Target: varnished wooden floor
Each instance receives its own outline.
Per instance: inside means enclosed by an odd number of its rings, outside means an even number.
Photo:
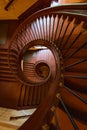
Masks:
[[[14,119],[15,120],[10,120],[10,117],[22,116],[27,115],[31,115],[35,110],[36,109],[22,110],[17,110],[19,111],[16,110],[4,108],[0,107],[0,130],[17,130],[28,118],[29,117],[24,118]]]

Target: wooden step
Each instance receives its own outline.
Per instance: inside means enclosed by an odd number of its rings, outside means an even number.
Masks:
[[[86,120],[87,120],[85,116],[87,112],[87,104],[84,103],[71,93],[65,88],[63,86],[61,89],[61,93],[62,99],[66,105],[68,107],[72,110],[72,114],[73,112],[77,112],[74,114],[78,113],[77,114],[76,116],[82,119],[83,121],[83,119]],[[79,92],[81,93],[78,92],[79,95],[83,97],[87,100],[87,95],[83,93]],[[80,115],[81,113],[81,117]]]
[[[82,49],[76,53],[76,54],[71,57],[75,58],[87,58],[87,49],[85,48]],[[66,57],[68,56],[77,49],[75,48],[71,48],[65,56],[64,54],[64,58],[68,58]],[[63,51],[62,54],[64,53]],[[69,57],[69,59],[70,59],[70,58]],[[67,61],[68,63],[68,60]]]
[[[58,125],[59,125],[60,130],[74,130],[74,128],[69,118],[68,118],[68,116],[67,116],[66,112],[64,112],[63,110],[61,110],[61,108],[56,107],[56,116],[57,116]],[[83,122],[75,118],[73,118],[77,126],[78,126],[79,130],[86,130],[87,129],[87,125]],[[49,124],[50,129],[54,130],[53,129],[56,129],[56,121],[55,121],[55,117],[53,116],[53,118],[51,118],[51,122]],[[67,124],[67,125],[66,125]],[[53,129],[52,128],[53,128]]]

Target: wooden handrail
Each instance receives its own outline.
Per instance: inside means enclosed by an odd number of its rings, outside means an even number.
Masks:
[[[31,20],[32,21],[37,18],[41,16],[46,14],[46,15],[53,12],[64,11],[68,11],[72,10],[70,11],[75,10],[81,11],[82,10],[86,11],[87,9],[87,3],[79,3],[75,4],[71,3],[73,4],[59,5],[58,6],[54,8],[53,6],[53,8],[51,7],[46,8],[39,11],[38,11],[29,17],[24,20],[19,26],[13,35],[11,39],[11,41],[12,41],[14,37],[18,32],[20,29],[21,31],[22,26],[23,27],[29,20],[31,24]],[[79,12],[78,13],[79,15]]]
[[[40,130],[38,129],[42,126],[43,122],[44,119],[46,115],[53,103],[53,100],[55,96],[58,85],[58,77],[55,79],[54,80],[51,85],[49,91],[48,95],[47,96],[42,103],[37,109],[34,113],[34,115],[33,113],[30,117],[18,130],[35,130],[33,129],[38,130]]]
[[[45,47],[51,48],[50,50],[57,52],[58,52],[58,55],[56,55],[56,53],[53,54],[60,57],[61,60],[60,52],[59,48],[60,49],[61,49],[63,53],[64,60],[62,60],[61,61],[62,63],[60,64],[63,64],[63,61],[65,62],[71,58],[80,51],[87,46],[87,42],[83,41],[81,45],[75,48],[75,50],[67,55],[66,55],[73,45],[76,44],[78,45],[77,42],[79,38],[81,35],[82,34],[86,33],[87,29],[87,16],[85,13],[84,15],[79,13],[79,11],[78,12],[74,12],[75,8],[76,10],[81,10],[84,8],[82,7],[87,7],[87,3],[86,6],[84,4],[80,6],[76,5],[67,5],[59,6],[54,8],[50,8],[44,9],[38,12],[37,12],[28,18],[19,26],[14,35],[12,39],[12,40],[15,39],[15,47],[17,43],[18,45],[18,49],[20,54],[21,52],[21,56],[19,55],[21,58],[22,55],[21,50],[24,49],[26,49],[22,51],[24,51],[28,48],[26,46],[31,47],[32,45],[36,45],[38,44],[42,45],[44,44],[48,45]],[[50,108],[52,104],[53,99],[54,99],[57,87],[57,83],[55,79],[51,85],[51,87],[47,96],[45,99],[35,112],[19,129],[20,130],[38,130],[41,126],[43,122],[43,120],[46,114]],[[75,39],[68,45],[68,41],[69,41],[72,35],[74,34],[76,27],[80,26],[79,25],[81,26],[81,31],[80,33],[77,33]],[[87,76],[83,76],[75,75],[77,76],[70,74],[72,75],[65,75],[64,74],[65,78],[83,79],[87,79]],[[70,32],[67,38],[64,43],[63,45],[63,42],[64,38],[66,35],[67,30]],[[64,33],[62,37],[61,36],[63,28],[63,26],[66,28]],[[67,113],[68,113],[66,108],[61,100],[62,103]],[[70,25],[71,22],[73,24],[72,28],[68,25]],[[80,62],[76,62],[72,65],[75,65],[81,62],[81,61]],[[55,20],[57,25],[56,25],[54,29]],[[64,54],[63,50],[65,48],[66,50]],[[61,82],[60,84],[62,87],[63,82]],[[61,26],[60,25],[61,20],[62,18],[62,21]],[[65,27],[65,20],[67,24]],[[62,41],[62,48],[61,46],[61,42],[59,41]],[[56,60],[55,59],[56,63],[58,59],[55,58]],[[61,72],[61,77],[63,77],[63,75]],[[13,46],[14,48],[14,41],[13,44],[11,43]],[[62,71],[62,67],[58,69],[60,70],[61,69]],[[52,30],[50,27],[52,24]],[[17,35],[18,37],[18,39],[16,39],[16,37]],[[69,46],[66,48],[66,44],[67,45]],[[72,12],[68,10],[73,10]],[[74,121],[70,118],[72,122]],[[35,121],[38,119],[38,122]],[[59,26],[61,27],[60,28],[58,28]],[[25,37],[28,36],[29,34],[29,37]],[[49,23],[46,22],[50,21],[49,22]],[[69,30],[70,28],[71,32]],[[43,39],[44,42],[42,42]],[[50,42],[51,40],[52,42],[52,43]],[[22,76],[20,75],[19,75],[20,77]],[[76,127],[75,124],[74,127]],[[83,24],[84,21],[84,26]],[[48,23],[48,28],[47,26]],[[28,45],[30,44],[30,46],[29,46]],[[52,45],[51,47],[49,46]],[[74,124],[76,123],[71,123]],[[59,30],[59,34],[58,32]],[[27,35],[26,33],[27,31]],[[63,36],[63,40],[62,38]],[[76,129],[78,129],[77,127]],[[81,22],[81,25],[80,24]],[[57,33],[54,33],[55,32]],[[40,40],[41,39],[41,42]],[[40,43],[37,43],[38,42]],[[25,81],[24,82],[25,84]],[[35,85],[36,87],[36,84]],[[75,97],[75,94],[74,95]]]
[[[27,44],[31,42],[32,41],[39,39],[48,40],[46,39],[45,38],[45,34],[46,32],[47,33],[47,29],[44,33],[45,28],[44,28],[45,26],[42,27],[43,31],[44,34],[43,35],[41,29],[41,25],[39,22],[40,29],[39,27],[39,30],[37,24],[33,21],[37,22],[36,19],[40,21],[39,19],[44,16],[46,18],[48,15],[49,17],[53,15],[54,17],[58,15],[58,17],[62,16],[63,15],[65,19],[68,15],[70,18],[70,19],[74,17],[76,17],[76,22],[78,18],[78,21],[80,21],[80,19],[86,22],[87,16],[85,15],[83,16],[78,13],[80,15],[74,14],[76,13],[65,12],[63,11],[74,10],[83,10],[81,9],[86,10],[87,4],[85,4],[87,3],[83,4],[63,5],[60,6],[60,5],[54,8],[47,8],[39,11],[35,13],[31,16],[29,17],[21,24],[19,26],[15,32],[11,40],[11,43],[9,47],[9,58],[10,56],[10,51],[11,47],[15,49],[13,50],[18,50],[19,54],[18,52],[18,58],[19,56],[23,48],[27,49],[26,48]],[[29,84],[30,80],[28,83],[25,78],[21,76],[22,74],[21,70],[20,69],[18,70],[20,74],[18,77],[16,74],[17,79],[21,81],[19,77],[25,81],[23,82]],[[50,33],[50,28],[49,31],[49,41],[51,40]],[[60,32],[61,34],[62,29],[62,25],[61,28]],[[10,69],[11,67],[10,61],[9,59]],[[46,27],[47,25],[47,18],[46,20]],[[35,32],[38,32],[38,36],[37,38],[37,33]],[[56,36],[57,33],[55,33],[55,37]],[[18,59],[17,63],[20,60]],[[41,35],[40,33],[39,31],[41,31]],[[62,24],[65,22],[63,20],[63,23]],[[61,11],[61,12],[58,11],[62,10]],[[32,27],[32,25],[33,26],[33,30]],[[57,38],[53,39],[55,40]],[[44,21],[43,24],[44,26]],[[37,27],[35,27],[36,25]],[[28,30],[27,28],[28,26]],[[60,36],[60,34],[58,35]],[[29,39],[28,37],[29,35]],[[50,25],[50,22],[49,23]],[[54,25],[54,22],[53,23]],[[32,24],[33,22],[33,25]],[[25,33],[26,32],[28,33]],[[59,40],[59,37],[58,38]],[[20,58],[21,60],[21,57]]]

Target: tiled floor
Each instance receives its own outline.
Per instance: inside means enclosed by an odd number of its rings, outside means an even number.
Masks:
[[[16,130],[30,117],[16,119],[12,120],[10,120],[10,117],[14,117],[27,115],[31,115],[35,110],[36,109],[22,110],[17,110],[19,111],[16,110],[4,108],[0,107],[0,130]]]

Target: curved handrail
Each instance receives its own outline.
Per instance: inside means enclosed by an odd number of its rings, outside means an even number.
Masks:
[[[73,21],[73,28],[71,29],[71,33],[69,34],[69,38],[70,37],[75,29],[75,27],[79,26],[81,22],[81,31],[74,40],[75,41],[71,42],[70,46],[68,47],[70,51],[70,48],[76,41],[80,35],[81,34],[85,32],[87,32],[87,23],[86,25],[87,19],[87,15],[84,15],[76,13],[72,12],[74,13],[67,12],[67,10],[66,11],[61,9],[63,11],[59,11],[56,6],[56,8],[49,9],[45,9],[41,11],[36,13],[31,16],[20,25],[17,30],[13,37],[15,40],[16,33],[18,33],[20,29],[21,30],[23,31],[22,29],[24,28],[21,28],[26,26],[24,25],[29,25],[33,22],[35,21],[33,20],[39,19],[41,16],[42,18],[45,17],[46,19],[49,14],[49,17],[59,15],[57,16],[65,18],[62,20],[64,20],[65,20],[67,16],[68,17],[71,18],[68,20],[70,20],[69,22]],[[52,87],[52,85],[51,87],[48,94],[46,98],[37,110],[31,117],[23,126],[18,129],[20,130],[29,129],[33,130],[35,126],[33,128],[34,122],[36,126],[36,130],[41,126],[43,118],[44,118],[47,112],[50,107],[51,104],[47,104],[47,101],[49,101],[49,103],[53,103],[51,101],[53,100],[55,93],[56,92],[50,93],[52,91],[51,88],[53,88],[53,90],[54,92],[57,86],[56,87]],[[80,50],[84,48],[87,44],[87,42],[84,43],[78,47],[74,48],[77,49],[70,54],[72,55],[70,55],[66,58],[67,55],[65,55],[64,54],[66,54],[67,48],[65,48],[66,44],[66,43],[69,39],[65,41],[65,42],[62,46],[61,48],[59,43],[58,47],[57,44],[56,46],[58,39],[59,41],[59,37],[61,33],[62,27],[64,26],[61,26],[60,29],[59,35],[56,41],[55,39],[52,47],[55,47],[56,49],[56,51],[60,49],[62,52],[65,51],[63,54],[64,57],[64,61],[63,59],[62,63],[63,61],[66,62],[68,57],[68,59],[70,58]],[[39,114],[40,110],[43,115],[42,116],[41,118],[40,116],[40,122],[38,121],[39,122],[37,126],[36,121],[36,120],[39,115]],[[76,77],[75,75],[73,76],[67,75],[67,77],[72,78],[77,78],[77,75]],[[60,86],[62,87],[63,86],[63,82],[60,82]],[[34,39],[32,37],[32,40],[30,41],[37,40],[35,36]],[[43,109],[44,111],[45,108],[46,107],[46,112],[45,110],[43,114],[42,112]],[[81,10],[81,8],[79,7],[76,9]],[[82,78],[82,76],[79,76],[78,78]],[[72,6],[72,9],[75,9],[76,7],[75,8]],[[50,100],[49,97],[49,96],[52,96]],[[43,38],[42,39],[46,40],[48,39]],[[62,50],[63,48],[63,46],[65,50]],[[52,82],[56,84],[54,85],[58,85],[54,82]],[[62,25],[63,25],[64,22],[64,21],[62,23]],[[63,77],[62,73],[61,76],[62,77]],[[48,40],[49,42],[50,40],[50,39]],[[60,8],[63,6],[59,7]],[[66,10],[67,9],[69,8],[66,8]],[[66,28],[67,29],[68,25]],[[70,6],[69,9],[70,8],[71,8]],[[87,78],[86,76],[85,78]],[[54,25],[53,26],[54,28]],[[59,52],[58,53],[59,55]],[[61,70],[61,67],[60,68]],[[66,78],[66,75],[65,76]],[[50,95],[51,94],[53,95]]]
[[[46,13],[46,15],[52,12],[57,12],[55,11],[59,12],[57,11],[63,11],[64,12],[68,10],[75,10],[75,9],[79,11],[80,10],[87,10],[87,3],[81,3],[73,4],[74,3],[70,4],[59,5],[56,7],[49,7],[38,11],[33,14],[29,17],[24,20],[18,27],[14,33],[12,37],[13,38],[11,38],[9,43],[11,43],[11,42],[14,37],[18,32],[20,29],[21,31],[21,29],[27,22],[28,21],[32,22],[32,21],[40,16],[45,15]]]
[[[17,62],[16,62],[18,67],[18,71],[20,72],[18,74],[21,78],[24,79],[24,81],[19,79],[19,78],[17,78],[19,81],[22,81],[24,84],[29,84],[30,83],[31,85],[41,85],[46,82],[46,81],[50,79],[51,75],[49,77],[43,80],[43,82],[37,82],[37,83],[36,82],[35,83],[30,81],[30,80],[27,80],[22,73],[22,71],[20,66],[21,58],[22,56],[28,47],[29,48],[29,46],[31,46],[33,44],[33,45],[37,45],[38,43],[40,45],[42,44],[43,45],[44,44],[44,45],[49,42],[48,41],[44,41],[44,40],[35,40],[35,41],[31,41],[29,45],[28,44],[21,50],[21,54],[17,57]],[[50,44],[47,46],[49,49],[51,49],[52,52],[54,56],[54,59],[57,61],[59,59],[59,56],[57,56],[59,54],[55,53],[55,50],[56,48],[53,47],[53,45]],[[10,55],[9,55],[9,65],[11,69],[13,71],[10,64]],[[60,61],[56,62],[56,69],[58,64],[60,64],[58,63]],[[10,53],[10,50],[9,50],[9,53]],[[25,49],[25,50],[22,50]],[[23,54],[22,53],[23,52]],[[56,54],[57,54],[57,55]],[[18,64],[19,63],[19,64]],[[59,66],[58,67],[59,67]]]
[[[41,104],[34,113],[34,114],[30,116],[30,118],[17,130],[28,130],[28,129],[32,130],[36,129],[34,130],[40,130],[38,129],[42,126],[44,118],[51,107],[54,103],[54,100],[56,92],[58,85],[58,75],[56,75],[56,77],[53,81],[50,87],[49,92],[47,96]],[[35,121],[38,119],[38,122]]]

